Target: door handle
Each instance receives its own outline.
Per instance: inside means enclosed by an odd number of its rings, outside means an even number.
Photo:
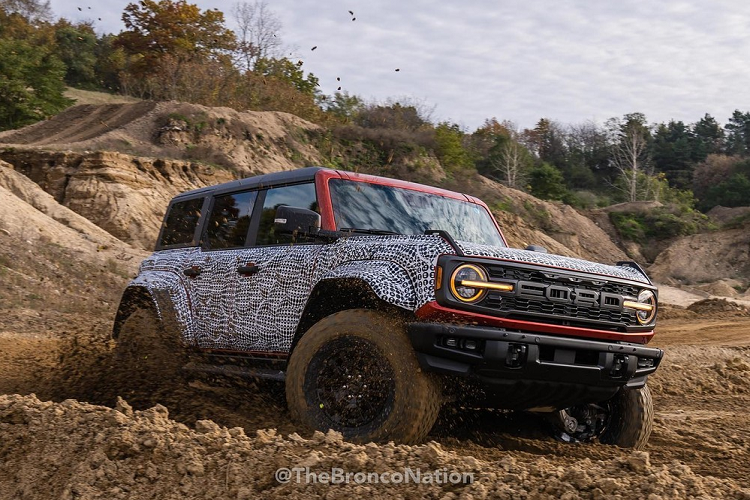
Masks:
[[[193,278],[197,277],[203,271],[197,266],[193,266],[191,267],[183,270],[183,274],[188,277]]]
[[[237,270],[238,273],[244,276],[249,276],[258,273],[260,270],[260,268],[254,264],[250,263],[250,264],[243,266],[238,267]]]

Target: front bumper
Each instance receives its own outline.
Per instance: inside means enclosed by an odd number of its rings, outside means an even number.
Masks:
[[[662,349],[645,347],[638,344],[608,342],[570,338],[481,326],[457,325],[438,323],[413,323],[408,326],[409,336],[423,370],[458,377],[479,385],[489,395],[494,394],[496,400],[493,406],[515,409],[545,406],[563,407],[608,399],[622,387],[635,388],[643,386],[648,376],[656,370],[663,356]]]

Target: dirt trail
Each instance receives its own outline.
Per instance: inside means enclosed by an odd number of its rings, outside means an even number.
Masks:
[[[74,327],[58,338],[39,334],[0,334],[0,393],[36,394],[42,400],[62,401],[69,398],[105,406],[94,406],[75,401],[44,403],[32,396],[0,396],[0,498],[268,498],[322,496],[337,498],[362,495],[443,498],[607,498],[663,498],[750,498],[750,416],[750,317],[715,314],[702,318],[679,318],[663,321],[653,343],[668,350],[664,364],[650,382],[656,406],[655,430],[644,453],[595,444],[565,444],[552,439],[542,421],[530,415],[466,410],[445,412],[425,446],[368,445],[358,446],[345,443],[336,434],[298,436],[288,417],[279,385],[231,387],[194,379],[163,381],[145,391],[143,382],[118,375],[106,337],[108,324]],[[273,478],[277,467],[308,466],[313,473],[339,467],[346,471],[398,472],[408,467],[424,472],[438,470],[475,473],[474,484],[351,484],[333,487],[321,484],[280,484]],[[121,396],[136,409],[135,413],[117,398]]]
[[[126,125],[150,112],[156,107],[156,103],[151,101],[144,101],[139,103],[129,104],[82,105],[73,107],[47,121],[40,122],[32,126],[16,131],[0,134],[0,142],[11,144],[39,146],[55,144],[70,144],[91,139]]]

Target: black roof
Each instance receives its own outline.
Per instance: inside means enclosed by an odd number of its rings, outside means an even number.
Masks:
[[[315,175],[318,171],[327,169],[320,167],[307,167],[294,170],[270,173],[197,189],[181,193],[174,197],[172,201],[199,197],[236,191],[240,189],[245,189],[262,188],[277,185],[290,184],[314,180]]]

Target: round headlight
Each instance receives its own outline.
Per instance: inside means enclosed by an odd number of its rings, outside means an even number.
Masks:
[[[646,304],[652,307],[650,310],[641,310],[637,311],[636,316],[639,323],[643,325],[647,325],[653,321],[656,315],[657,309],[657,302],[655,294],[649,290],[642,290],[638,296],[638,303]]]
[[[484,270],[477,266],[469,264],[463,264],[454,271],[451,277],[450,284],[452,293],[456,299],[466,303],[471,303],[479,300],[485,295],[485,288],[471,287],[471,282],[487,282],[487,276]]]

